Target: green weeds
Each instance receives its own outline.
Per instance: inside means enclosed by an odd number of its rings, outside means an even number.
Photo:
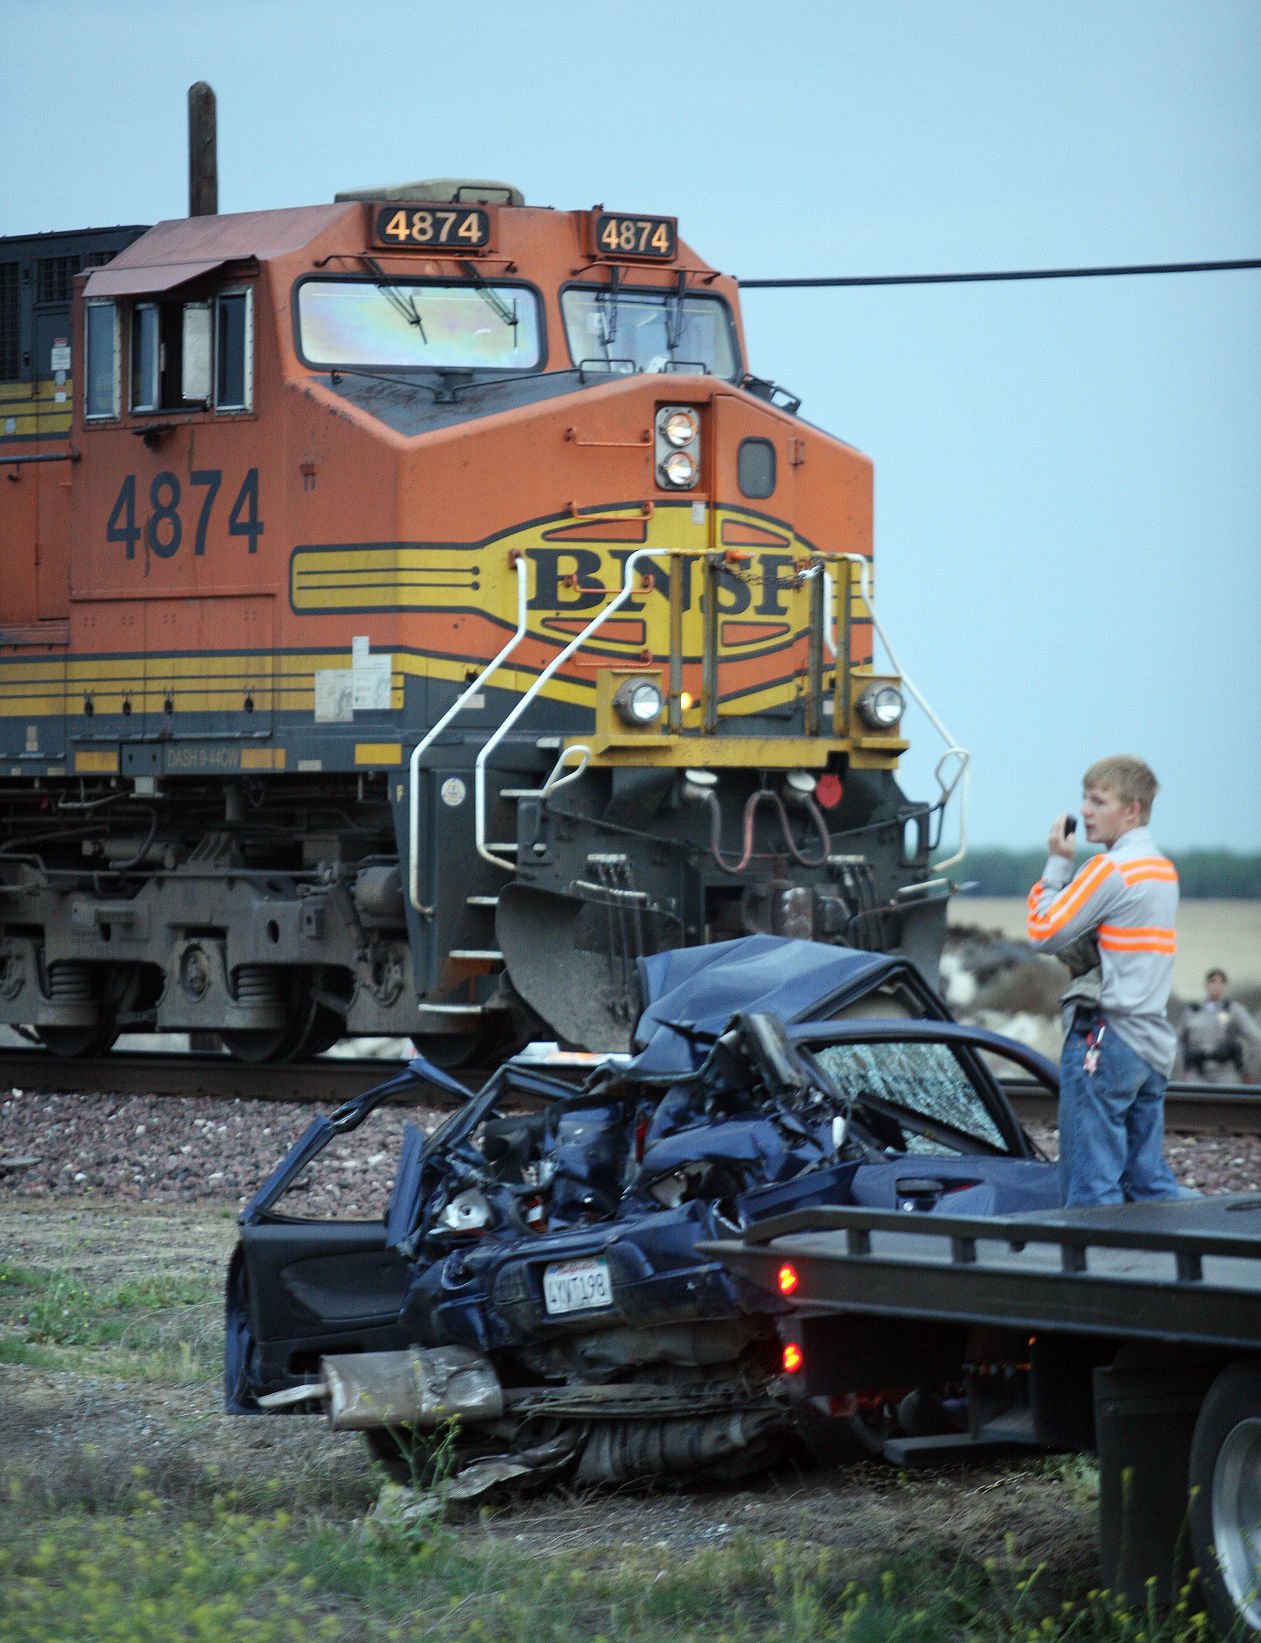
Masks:
[[[447,1428],[395,1457],[430,1497],[418,1512],[411,1491],[397,1490],[388,1510],[365,1516],[376,1489],[357,1456],[352,1470],[321,1446],[305,1472],[269,1479],[263,1460],[227,1475],[171,1441],[148,1473],[86,1443],[59,1449],[55,1472],[16,1475],[0,1498],[0,1636],[15,1643],[385,1643],[396,1638],[437,1643],[856,1643],[1208,1643],[1209,1629],[1184,1590],[1171,1612],[1128,1608],[1080,1578],[1023,1562],[1012,1545],[996,1559],[947,1554],[928,1531],[875,1563],[830,1546],[738,1533],[697,1549],[624,1541],[602,1523],[601,1496],[589,1499],[589,1534],[550,1549],[520,1542],[511,1513],[479,1516],[445,1502],[455,1430]],[[214,1386],[223,1348],[218,1284],[157,1272],[106,1287],[86,1285],[69,1266],[46,1270],[0,1262],[0,1362]],[[1090,1461],[1058,1459],[1039,1463],[1072,1512],[1093,1514],[1098,1475]]]
[[[217,1374],[221,1355],[221,1299],[217,1284],[161,1272],[102,1288],[90,1286],[70,1270],[29,1268],[0,1262],[0,1361],[37,1367],[70,1369],[90,1367],[123,1377],[168,1380],[183,1384]]]
[[[1101,1590],[1056,1602],[1041,1590],[1041,1571],[1003,1560],[942,1559],[930,1546],[908,1549],[885,1566],[856,1571],[837,1551],[737,1535],[722,1546],[681,1553],[603,1543],[595,1504],[590,1542],[548,1559],[491,1533],[488,1520],[430,1524],[403,1537],[368,1533],[363,1524],[244,1510],[238,1497],[224,1494],[188,1513],[141,1490],[125,1516],[64,1511],[44,1515],[14,1494],[0,1523],[0,1585],[6,1593],[4,1635],[12,1643],[75,1643],[82,1639],[117,1639],[121,1643],[224,1643],[350,1643],[421,1638],[450,1643],[570,1643],[576,1639],[623,1643],[755,1643],[1185,1643],[1211,1635],[1184,1595],[1170,1614],[1127,1610]]]

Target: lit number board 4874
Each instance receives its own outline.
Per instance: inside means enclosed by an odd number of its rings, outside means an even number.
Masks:
[[[484,248],[490,241],[490,219],[487,211],[477,206],[436,205],[394,205],[379,207],[375,214],[374,239],[377,244],[396,247],[422,247],[429,250],[447,249],[461,251]]]
[[[598,254],[615,258],[627,257],[654,260],[673,260],[677,249],[677,227],[675,218],[599,213],[595,216],[594,231],[595,250]]]

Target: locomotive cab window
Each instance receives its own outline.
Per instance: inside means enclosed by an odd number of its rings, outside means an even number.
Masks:
[[[212,299],[135,302],[131,315],[131,411],[146,412],[213,408],[222,411],[244,411],[252,408],[252,293],[244,288],[217,293]]]
[[[112,301],[91,301],[85,307],[85,415],[88,419],[117,417],[119,413],[119,329],[117,304]]]
[[[704,374],[734,380],[740,373],[734,326],[727,305],[720,297],[668,290],[604,287],[571,287],[563,292],[561,300],[569,348],[575,366],[618,374],[661,372]]]
[[[538,294],[527,286],[473,281],[442,283],[408,279],[390,281],[337,278],[302,279],[295,290],[298,350],[306,365],[324,369],[376,368],[450,370],[537,370],[543,359],[543,330]]]

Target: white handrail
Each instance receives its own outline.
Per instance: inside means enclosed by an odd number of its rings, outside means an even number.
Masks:
[[[633,570],[639,560],[654,557],[670,557],[679,551],[659,548],[639,548],[628,557],[624,565],[624,584],[621,590],[601,612],[597,613],[578,635],[547,664],[491,737],[485,743],[477,758],[475,770],[475,836],[478,853],[488,862],[506,871],[515,872],[517,864],[496,855],[487,848],[485,806],[485,767],[488,757],[552,676],[633,593]]]
[[[895,670],[903,684],[947,745],[934,771],[940,790],[943,809],[957,785],[960,790],[960,842],[955,854],[932,865],[935,872],[957,864],[966,857],[969,813],[969,776],[970,752],[956,743],[917,687],[903,669],[877,615],[872,594],[872,562],[867,556],[845,553],[829,553],[827,557],[849,561],[861,567],[862,595],[875,629]],[[941,773],[945,761],[952,756],[958,760],[958,768],[952,780],[947,784]],[[835,636],[828,645],[835,657]]]
[[[524,555],[518,555],[515,565],[517,576],[517,627],[511,638],[475,679],[470,682],[448,709],[413,748],[409,763],[409,894],[412,907],[426,917],[432,917],[434,909],[421,903],[419,890],[419,836],[420,830],[418,773],[421,758],[436,738],[458,714],[470,699],[494,674],[525,637],[527,626],[527,582],[528,566]]]

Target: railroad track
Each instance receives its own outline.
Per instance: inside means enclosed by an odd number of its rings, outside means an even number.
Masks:
[[[203,1097],[333,1105],[399,1072],[400,1060],[332,1057],[303,1063],[250,1065],[221,1054],[147,1052],[110,1054],[99,1058],[65,1061],[40,1050],[0,1049],[0,1087],[47,1093],[99,1092]],[[1261,1087],[1178,1082],[1170,1085],[1166,1099],[1167,1129],[1185,1133],[1261,1133]],[[1008,1095],[1021,1121],[1054,1122],[1054,1100],[1030,1079],[1005,1080]],[[479,1088],[492,1069],[462,1069],[455,1075],[471,1089]]]
[[[1218,1133],[1261,1134],[1261,1089],[1256,1086],[1174,1082],[1168,1086],[1166,1096],[1166,1129],[1171,1132],[1197,1134]],[[1004,1087],[1021,1122],[1055,1122],[1055,1099],[1030,1080],[1004,1080]]]
[[[4,1049],[0,1051],[0,1089],[16,1088],[39,1093],[106,1093],[185,1096],[334,1105],[396,1074],[403,1063],[394,1059],[327,1058],[304,1063],[255,1065],[236,1061],[227,1055],[192,1052],[153,1052],[117,1053],[95,1058],[63,1060],[38,1050]]]

